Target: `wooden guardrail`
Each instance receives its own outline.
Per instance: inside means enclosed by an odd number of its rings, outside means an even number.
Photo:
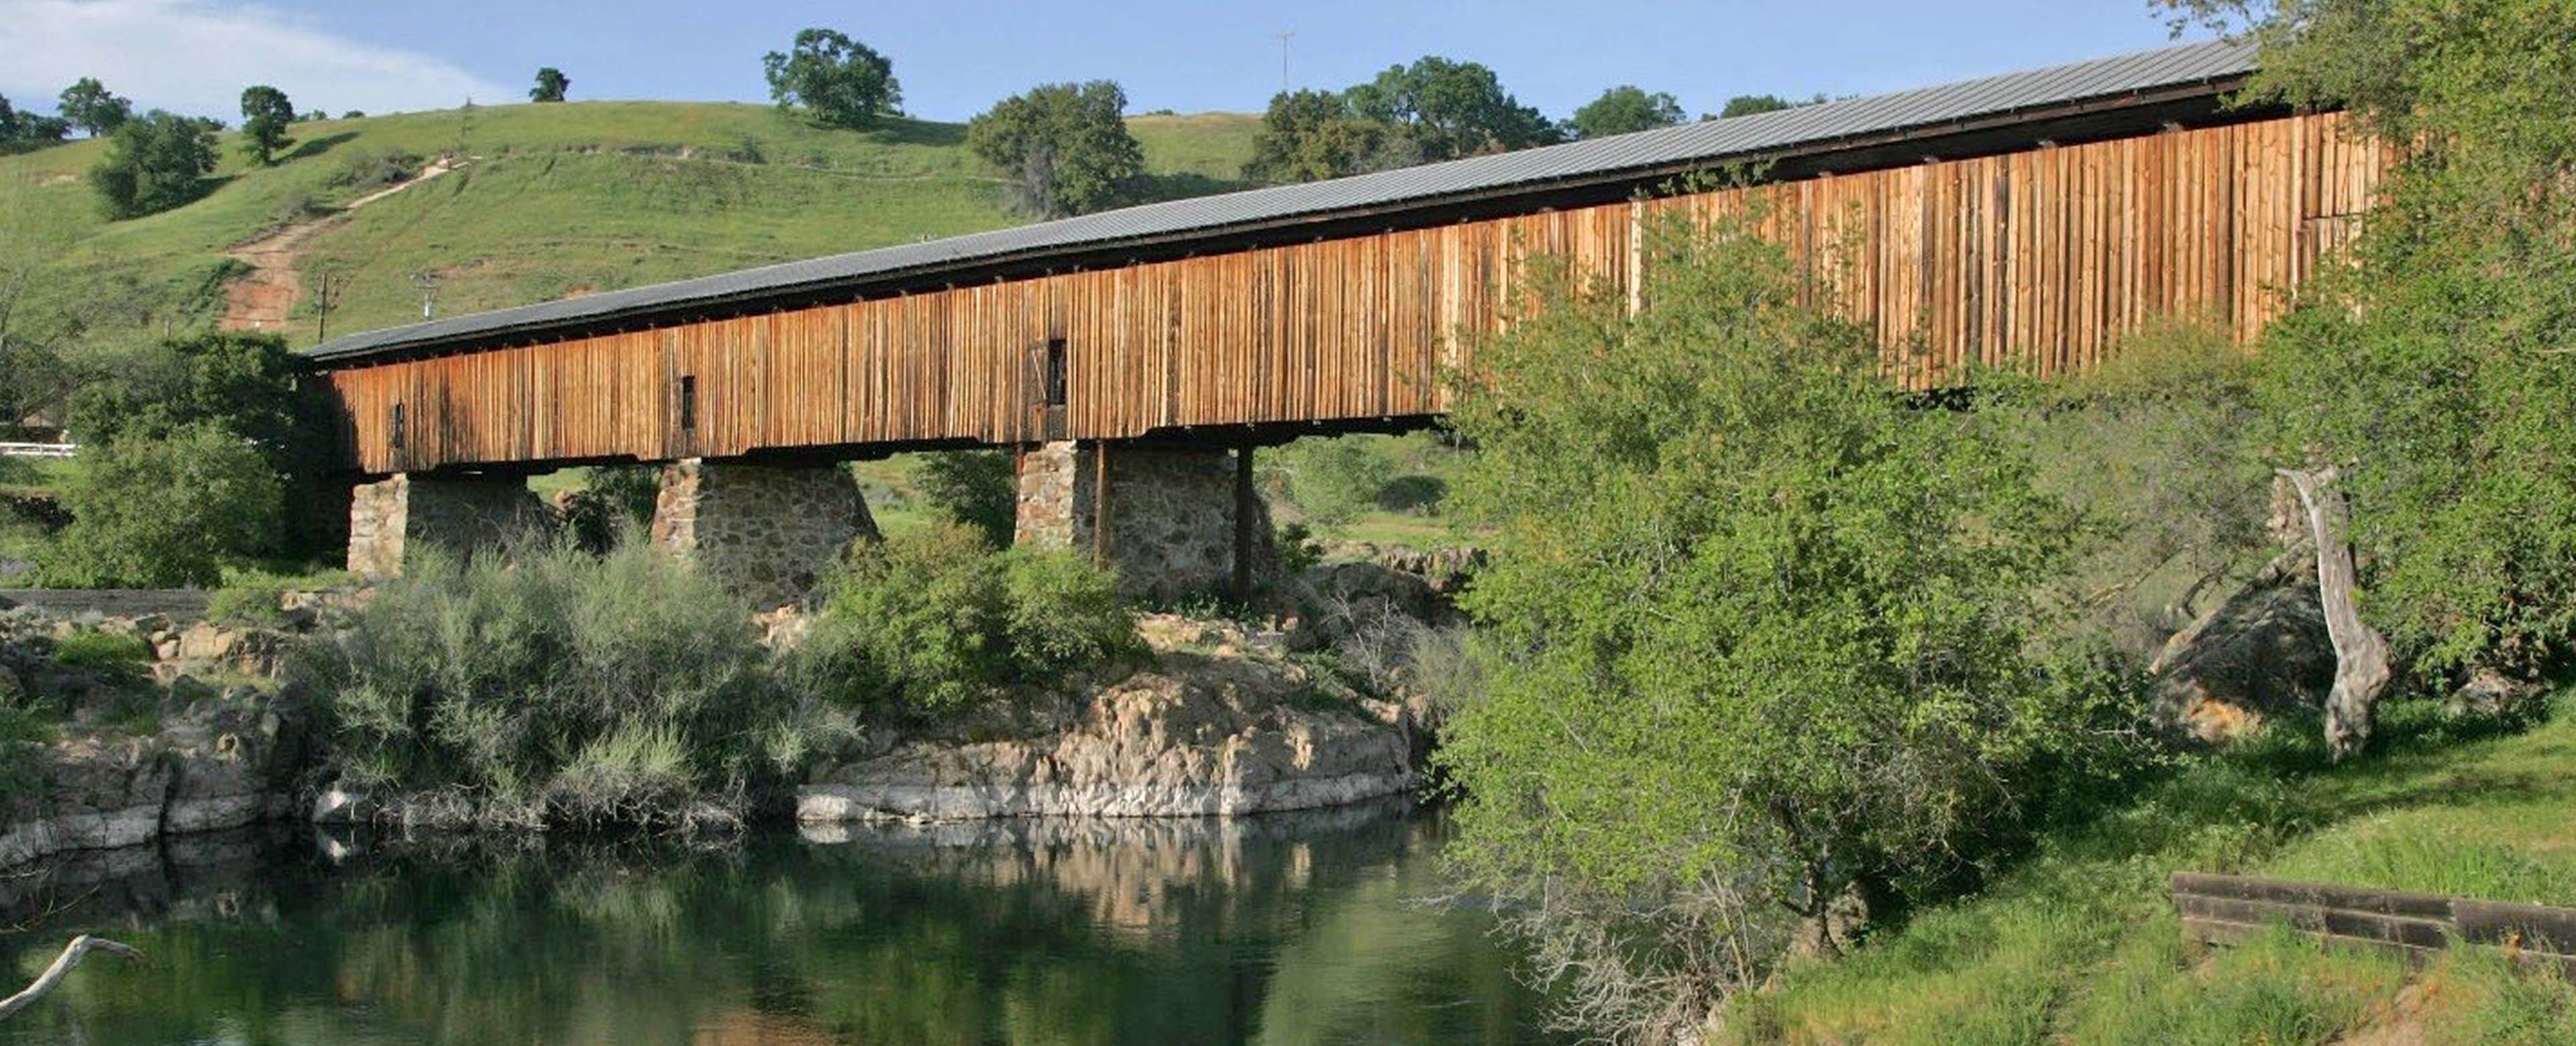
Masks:
[[[2576,980],[2576,909],[2498,902],[2431,894],[2246,877],[2180,872],[2171,877],[2173,901],[2188,933],[2207,944],[2228,944],[2279,925],[2331,941],[2386,948],[2418,961],[2453,942],[2504,947],[2523,961],[2549,964]]]

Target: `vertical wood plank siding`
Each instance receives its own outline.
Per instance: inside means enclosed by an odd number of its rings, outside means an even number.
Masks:
[[[1658,213],[1741,209],[1752,192],[1774,200],[1769,227],[1843,310],[1891,347],[1892,372],[1918,388],[1951,382],[1974,360],[2046,374],[2096,366],[2121,334],[2158,315],[2201,314],[2248,340],[2282,309],[2283,294],[2351,238],[2390,157],[2381,146],[2347,137],[2341,115],[2324,113],[1711,192],[1204,256],[328,371],[354,465],[371,473],[464,465],[630,456],[645,460],[741,454],[765,448],[952,440],[1015,443],[1051,438],[1121,438],[1176,426],[1424,416],[1446,409],[1439,372],[1466,363],[1464,332],[1493,331],[1504,319],[1508,284],[1534,256],[1558,256],[1631,290],[1641,264],[1637,231]],[[1041,403],[1048,340],[1065,343],[1068,401],[1053,432]],[[682,377],[695,376],[694,428],[681,427]],[[394,404],[408,412],[402,447],[390,441]]]

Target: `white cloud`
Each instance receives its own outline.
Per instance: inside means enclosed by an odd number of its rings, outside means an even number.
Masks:
[[[442,59],[330,35],[276,10],[225,0],[0,0],[0,90],[19,107],[50,112],[57,92],[81,76],[98,76],[112,92],[135,100],[138,109],[160,108],[236,121],[242,88],[263,82],[283,89],[300,107],[385,112],[455,107],[470,97],[483,103],[510,100],[517,94]]]

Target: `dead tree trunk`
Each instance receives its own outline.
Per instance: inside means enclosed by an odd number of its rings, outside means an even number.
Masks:
[[[48,992],[73,971],[91,950],[103,950],[129,960],[139,961],[144,957],[140,951],[112,940],[82,935],[71,941],[53,963],[30,985],[16,994],[0,1000],[0,1020],[4,1020],[31,1004]]]
[[[2370,733],[2375,703],[2392,677],[2387,639],[2362,621],[2353,602],[2356,579],[2355,556],[2345,534],[2348,513],[2344,494],[2333,486],[2339,477],[2339,468],[2329,466],[2278,472],[2297,489],[2306,513],[2317,554],[2320,603],[2337,660],[2334,683],[2326,701],[2324,734],[2331,759],[2339,760],[2362,747]]]

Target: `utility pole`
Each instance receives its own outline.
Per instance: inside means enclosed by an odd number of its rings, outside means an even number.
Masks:
[[[1294,35],[1293,31],[1282,31],[1276,35],[1281,44],[1282,52],[1281,68],[1282,74],[1282,92],[1289,91],[1291,86],[1289,60],[1290,42]]]
[[[346,288],[347,278],[326,267],[317,273],[314,300],[317,317],[317,344],[328,339],[328,317]]]

